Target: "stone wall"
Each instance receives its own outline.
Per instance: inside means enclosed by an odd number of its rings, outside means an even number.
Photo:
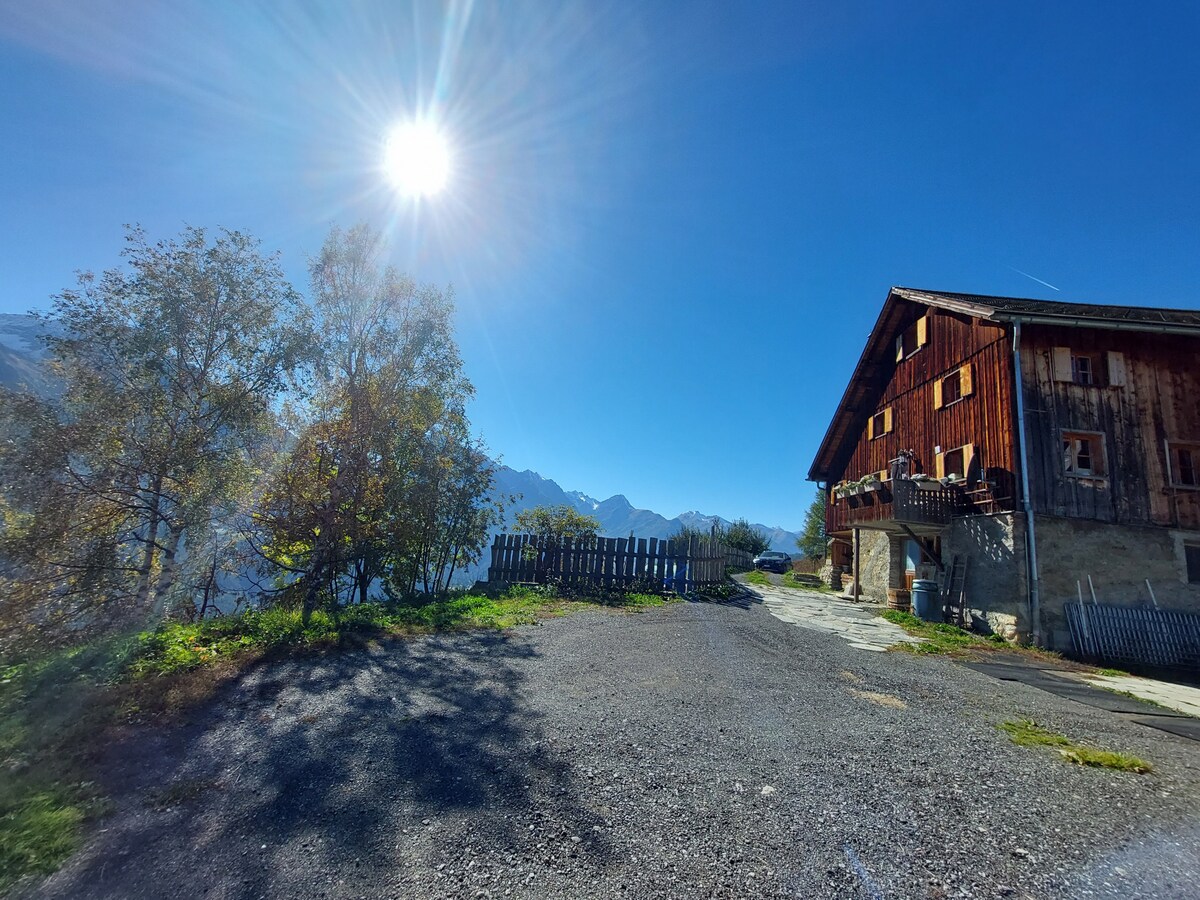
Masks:
[[[1071,643],[1063,605],[1078,599],[1081,589],[1084,599],[1091,602],[1088,578],[1090,574],[1100,604],[1150,607],[1151,601],[1145,580],[1149,579],[1159,608],[1200,613],[1200,585],[1188,584],[1183,553],[1183,542],[1200,542],[1200,532],[1178,530],[1161,527],[1120,525],[1089,520],[1037,515],[1034,521],[1038,553],[1043,638],[1049,647],[1060,650],[1070,649]]]
[[[860,529],[860,595],[863,600],[882,604],[886,602],[886,591],[889,584],[889,570],[891,563],[889,548],[889,536],[881,531],[865,529]]]
[[[1026,640],[1031,632],[1027,592],[1027,573],[1024,518],[1012,513],[955,518],[942,533],[942,556],[948,576],[951,563],[956,553],[966,558],[965,594],[972,628],[981,632],[998,634],[1009,640]]]

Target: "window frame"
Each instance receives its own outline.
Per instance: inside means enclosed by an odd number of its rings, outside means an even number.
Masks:
[[[1181,490],[1200,490],[1200,442],[1167,439],[1166,443],[1168,460],[1167,483],[1170,488]],[[1182,470],[1180,452],[1187,452],[1190,458],[1189,465],[1191,469],[1192,481],[1188,482],[1180,480]]]
[[[1061,429],[1059,433],[1060,444],[1064,444],[1069,440],[1086,441],[1095,448],[1089,453],[1090,465],[1087,472],[1078,472],[1078,453],[1064,446],[1061,449],[1061,455],[1064,477],[1084,480],[1105,481],[1109,478],[1110,468],[1108,460],[1106,434],[1102,432],[1070,429]],[[1068,469],[1067,453],[1073,453],[1076,471]],[[1097,458],[1100,465],[1099,470],[1095,469]]]
[[[872,414],[868,420],[867,435],[869,441],[874,441],[892,433],[894,429],[894,406],[890,405]],[[882,429],[876,429],[876,419],[882,419]]]
[[[1183,576],[1185,583],[1192,585],[1200,585],[1200,541],[1193,542],[1188,540],[1183,540],[1182,547],[1184,567]],[[1193,551],[1190,555],[1188,550]]]
[[[1072,383],[1082,386],[1091,387],[1098,386],[1096,375],[1095,359],[1092,354],[1071,352],[1071,365]],[[1082,362],[1086,362],[1086,367],[1080,366]]]
[[[934,406],[935,410],[945,409],[974,395],[974,376],[972,363],[965,363],[933,381]],[[958,396],[952,400],[946,401],[946,385],[954,378],[958,378]]]
[[[930,342],[930,314],[926,312],[916,319],[896,337],[896,349],[895,356],[896,362],[900,363],[913,357]],[[912,350],[908,349],[910,334],[912,338]]]

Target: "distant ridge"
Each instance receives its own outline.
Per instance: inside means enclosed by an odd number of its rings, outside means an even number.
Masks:
[[[623,537],[632,533],[639,537],[666,538],[677,532],[681,525],[708,531],[714,523],[727,527],[731,522],[722,516],[690,511],[668,518],[654,511],[634,507],[624,495],[618,494],[604,500],[599,500],[581,492],[564,490],[556,482],[530,470],[519,472],[502,464],[497,469],[495,491],[497,495],[520,495],[515,504],[507,510],[505,524],[511,531],[517,512],[541,505],[569,505],[586,514],[595,516],[601,522],[601,535]],[[771,548],[791,553],[795,552],[798,533],[781,528],[755,524],[768,538]]]

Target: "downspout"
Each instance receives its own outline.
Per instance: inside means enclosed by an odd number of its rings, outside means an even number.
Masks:
[[[1022,370],[1020,356],[1021,322],[1016,320],[1013,324],[1013,356],[1017,417],[1017,447],[1021,476],[1022,502],[1026,519],[1027,576],[1032,640],[1035,646],[1041,646],[1040,601],[1034,515],[1031,503],[1026,446],[1025,417]]]

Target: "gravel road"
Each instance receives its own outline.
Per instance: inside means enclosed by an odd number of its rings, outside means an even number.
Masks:
[[[999,682],[943,659],[856,650],[842,640],[778,621],[757,605],[677,603],[640,614],[596,610],[504,633],[466,633],[407,640],[260,667],[182,725],[139,728],[115,748],[108,778],[115,806],[85,849],[55,876],[23,892],[26,896],[98,898],[671,897],[1195,897],[1200,861],[1200,746],[1019,684]],[[1012,746],[996,723],[1027,716],[1078,739],[1136,753],[1158,767],[1150,777],[1079,768],[1046,751]]]

